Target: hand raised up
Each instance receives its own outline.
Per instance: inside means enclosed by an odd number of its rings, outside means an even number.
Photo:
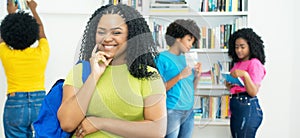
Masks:
[[[92,55],[90,59],[91,69],[91,73],[95,75],[96,75],[97,79],[102,75],[106,68],[112,60],[112,58],[109,59],[106,57],[110,56],[105,53],[106,52],[101,51],[97,51],[98,47],[98,45],[96,44],[92,52]]]
[[[34,0],[27,0],[27,2],[26,0],[27,4],[31,11],[36,10],[37,4]]]

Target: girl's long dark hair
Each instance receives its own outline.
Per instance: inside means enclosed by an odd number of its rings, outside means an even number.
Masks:
[[[156,68],[155,61],[154,63],[154,58],[158,53],[151,33],[146,21],[138,11],[128,6],[123,4],[111,5],[110,4],[101,7],[94,12],[89,20],[85,29],[81,45],[79,60],[89,60],[91,56],[94,47],[96,43],[95,37],[98,23],[101,18],[104,14],[117,14],[121,16],[125,21],[127,25],[128,29],[128,34],[126,55],[126,60],[129,72],[135,77],[140,78],[147,78],[153,75],[155,72],[148,71],[147,67],[150,66]]]
[[[264,50],[264,46],[263,41],[260,36],[259,36],[250,28],[244,28],[235,32],[230,36],[229,41],[229,46],[228,55],[232,58],[232,62],[235,63],[239,61],[240,61],[235,51],[235,42],[238,38],[242,38],[246,40],[250,50],[250,59],[255,58],[257,58],[263,65],[265,62],[265,58],[266,58]]]

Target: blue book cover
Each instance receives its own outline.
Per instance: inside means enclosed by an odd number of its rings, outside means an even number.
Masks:
[[[228,82],[232,84],[233,84],[244,87],[244,83],[240,77],[236,78],[235,78],[229,74],[231,73],[229,72],[223,72],[221,73],[223,78]]]

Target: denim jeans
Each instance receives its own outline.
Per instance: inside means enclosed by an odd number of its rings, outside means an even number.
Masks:
[[[174,110],[168,109],[167,112],[167,134],[165,138],[191,138],[192,136],[194,125],[194,113],[192,109],[190,110]]]
[[[255,137],[257,130],[261,124],[263,117],[263,113],[259,104],[257,97],[251,97],[248,95],[241,95],[233,97],[230,100],[230,108],[231,112],[230,125],[231,133],[233,138],[255,138]]]
[[[33,92],[17,92],[13,95],[11,94],[7,96],[7,98],[4,109],[3,121],[5,134],[6,138],[29,138],[33,137],[33,133],[31,125],[37,118],[42,102],[45,96],[45,91],[37,91]]]

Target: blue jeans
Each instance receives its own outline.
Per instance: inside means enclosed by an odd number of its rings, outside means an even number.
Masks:
[[[231,112],[230,125],[231,133],[233,138],[255,138],[255,137],[257,130],[261,124],[263,117],[263,113],[259,104],[257,97],[251,97],[248,95],[241,95],[233,97],[230,100],[230,108]]]
[[[167,112],[167,134],[165,138],[191,138],[192,136],[194,125],[194,113],[192,109],[190,110],[174,110],[168,109]]]
[[[31,125],[37,118],[42,102],[45,96],[45,91],[37,91],[33,92],[17,92],[13,95],[14,94],[8,94],[4,109],[3,122],[4,126],[5,136],[8,138],[29,138],[33,137],[32,129]]]

